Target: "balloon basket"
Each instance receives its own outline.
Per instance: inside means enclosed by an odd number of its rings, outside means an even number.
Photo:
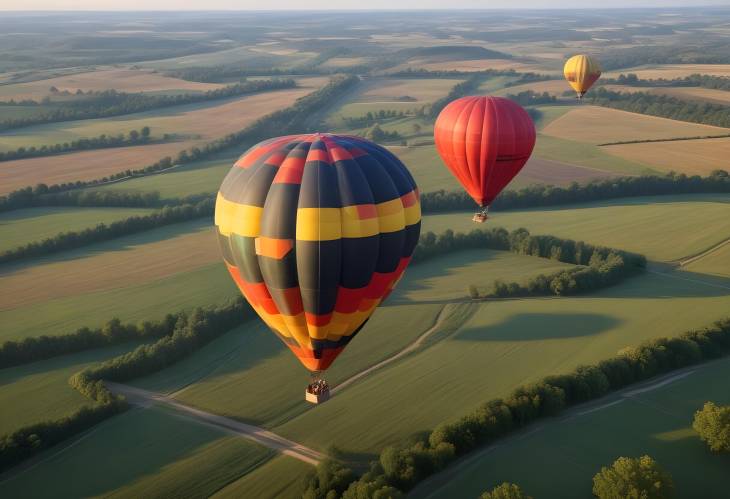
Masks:
[[[315,404],[320,404],[330,399],[330,393],[329,386],[325,380],[317,379],[310,383],[305,390],[305,400],[310,403]]]

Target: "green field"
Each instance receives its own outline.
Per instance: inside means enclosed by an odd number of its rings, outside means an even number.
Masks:
[[[648,274],[596,293],[581,297],[500,300],[473,305],[478,309],[457,332],[417,354],[410,356],[391,367],[374,374],[365,382],[353,385],[322,406],[307,412],[274,430],[278,433],[316,448],[324,448],[333,444],[343,451],[356,456],[375,454],[386,445],[401,442],[408,437],[465,414],[482,402],[507,394],[515,387],[551,374],[567,372],[582,364],[592,363],[611,356],[624,347],[658,336],[673,336],[723,317],[730,306],[730,291],[701,282],[686,281],[675,274],[665,275]]]
[[[78,231],[95,226],[101,223],[107,224],[136,215],[140,216],[151,213],[155,210],[142,208],[95,208],[57,207],[38,207],[0,213],[0,252],[14,248],[32,242],[36,242],[56,235],[61,232]]]
[[[218,499],[238,499],[244,497],[254,497],[258,499],[272,499],[295,498],[301,497],[302,483],[307,474],[311,472],[311,466],[292,458],[285,456],[280,456],[270,460],[214,494],[211,498]]]
[[[65,449],[52,449],[43,454],[39,463],[0,483],[0,495],[7,497],[83,497],[95,496],[139,498],[143,496],[152,498],[175,497],[207,497],[235,481],[272,457],[273,452],[236,436],[156,409],[135,409],[106,421]],[[83,470],[84,480],[68,478],[79,477],[79,470]]]
[[[726,278],[730,277],[730,244],[727,243],[699,259],[683,267],[683,268],[692,272],[697,272],[716,276]]]
[[[138,343],[129,343],[55,358],[0,370],[0,405],[3,409],[0,413],[0,435],[11,432],[21,427],[50,419],[61,418],[81,407],[90,404],[89,400],[67,384],[69,377],[87,366],[119,355],[136,347]]]
[[[535,497],[553,497],[559,476],[560,497],[567,499],[591,497],[592,478],[603,466],[607,466],[620,456],[636,457],[647,454],[656,459],[674,478],[678,497],[701,497],[710,499],[727,497],[727,471],[730,464],[730,456],[712,454],[691,428],[693,415],[708,399],[722,405],[730,403],[730,394],[725,383],[717,382],[730,377],[730,360],[724,359],[697,368],[692,374],[655,390],[624,398],[614,396],[591,405],[600,407],[614,400],[621,402],[611,407],[580,415],[581,408],[571,412],[578,416],[547,421],[533,432],[530,428],[525,432],[496,445],[489,451],[449,469],[435,479],[424,483],[411,494],[413,498],[444,497],[477,497],[480,493],[506,481],[520,484],[525,491]]]
[[[730,195],[687,195],[638,198],[625,198],[581,205],[569,205],[543,209],[505,212],[493,211],[491,220],[485,226],[503,226],[510,229],[525,227],[535,234],[549,234],[642,253],[652,260],[669,261],[699,253],[726,239],[730,234]],[[469,231],[476,227],[469,213],[451,213],[424,216],[422,232],[430,231],[440,233],[447,229],[458,231]]]

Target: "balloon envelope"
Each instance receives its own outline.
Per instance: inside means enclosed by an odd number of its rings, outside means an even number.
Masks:
[[[513,101],[504,98],[471,96],[458,99],[448,104],[439,115],[435,123],[434,134],[436,148],[445,164],[474,200],[482,207],[488,206],[512,179],[517,175],[529,158],[535,145],[536,133],[533,121],[524,109]]]
[[[261,142],[242,155],[225,178],[217,195],[215,223],[225,263],[240,291],[263,320],[284,342],[310,371],[325,370],[354,336],[359,332],[374,310],[393,288],[409,263],[420,234],[420,204],[417,186],[404,165],[389,151],[363,138],[323,134],[281,137]]]
[[[571,86],[581,98],[601,76],[601,68],[599,62],[594,58],[587,55],[577,55],[570,58],[566,63],[564,67],[564,76]]]

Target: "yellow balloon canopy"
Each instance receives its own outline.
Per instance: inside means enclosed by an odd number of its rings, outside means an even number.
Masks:
[[[564,67],[564,74],[566,79],[578,95],[579,100],[601,76],[601,68],[598,61],[590,56],[581,54],[571,57],[566,63]]]

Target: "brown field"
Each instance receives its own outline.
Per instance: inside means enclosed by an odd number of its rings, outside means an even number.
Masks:
[[[419,101],[431,102],[440,98],[446,95],[452,87],[461,81],[457,79],[405,79],[373,78],[365,81],[363,89],[357,97],[351,100],[351,102],[384,102],[393,101],[404,96],[409,96],[414,98]]]
[[[206,265],[220,260],[220,254],[214,233],[209,221],[179,224],[93,246],[88,248],[65,253],[60,257],[34,260],[34,265],[7,265],[0,272],[0,289],[8,290],[13,289],[13,293],[0,293],[0,311],[77,294],[97,292],[147,282]]]
[[[728,159],[730,155],[730,138],[722,138],[718,139],[708,139],[616,145],[601,147],[609,153],[626,159],[643,163],[659,171],[675,171],[690,174],[706,175],[716,169],[728,169]]]
[[[324,67],[346,67],[360,65],[368,63],[371,59],[364,57],[336,57],[327,60],[326,62],[321,65]]]
[[[542,131],[544,134],[560,138],[595,144],[620,141],[658,139],[727,134],[729,130],[724,128],[684,122],[601,107],[585,105],[572,110],[549,123]]]
[[[0,195],[41,182],[51,184],[102,178],[121,171],[146,166],[165,156],[175,156],[180,150],[202,141],[170,142],[169,143],[85,151],[71,154],[11,161],[0,163]]]
[[[618,175],[612,172],[540,158],[532,157],[514,180],[519,186],[534,184],[568,185],[573,182],[585,183],[591,180],[611,177]]]
[[[605,77],[615,78],[622,74],[626,74],[633,73],[643,79],[655,79],[662,78],[667,79],[682,78],[694,74],[701,74],[717,76],[730,76],[730,64],[666,64],[668,65],[644,66],[605,73]]]
[[[115,134],[150,125],[154,135],[173,133],[187,136],[187,140],[163,144],[84,151],[70,154],[5,162],[0,165],[0,193],[41,182],[49,183],[100,178],[119,171],[144,167],[167,155],[173,155],[182,150],[242,129],[260,117],[278,109],[291,105],[296,99],[311,92],[312,87],[258,94],[206,107],[194,105],[162,110],[156,115],[152,112],[107,119],[70,122],[41,127],[49,132],[46,139],[30,134],[0,137],[0,144],[10,148],[35,142],[49,144],[71,140],[81,137],[97,136],[102,133]]]
[[[15,100],[30,99],[38,100],[50,94],[49,89],[53,85],[61,91],[67,90],[72,93],[80,89],[84,91],[101,91],[111,89],[126,92],[143,92],[170,90],[204,91],[221,87],[221,84],[192,82],[180,79],[169,77],[147,70],[123,69],[110,69],[76,74],[25,83],[0,86],[0,98],[4,100],[15,99]]]
[[[613,91],[622,92],[644,92],[659,95],[665,95],[687,100],[697,100],[726,105],[730,102],[730,92],[722,90],[697,87],[637,87],[617,85],[607,85],[606,88]]]

